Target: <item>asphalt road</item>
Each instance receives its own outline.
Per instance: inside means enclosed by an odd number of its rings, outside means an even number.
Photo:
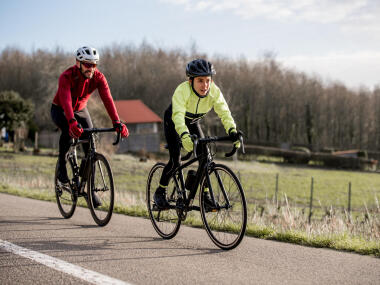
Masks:
[[[220,250],[211,242],[203,229],[196,229],[182,226],[177,236],[171,240],[163,240],[157,235],[148,219],[137,218],[114,214],[110,223],[106,227],[102,228],[95,225],[88,209],[78,207],[72,219],[62,219],[55,203],[41,201],[0,194],[0,243],[13,245],[49,256],[78,268],[86,269],[130,284],[380,284],[380,259],[371,257],[325,249],[319,249],[246,237],[238,248],[228,252]],[[89,284],[85,280],[58,269],[53,269],[37,261],[7,250],[0,245],[0,284]],[[106,283],[99,278],[98,283]]]

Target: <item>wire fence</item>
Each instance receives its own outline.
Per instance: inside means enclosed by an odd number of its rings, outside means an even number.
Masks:
[[[313,217],[320,218],[324,215],[331,215],[332,211],[340,211],[346,215],[349,221],[353,215],[357,216],[362,214],[364,218],[371,218],[372,214],[380,214],[380,207],[379,202],[380,192],[376,187],[375,183],[364,183],[364,185],[357,185],[354,188],[352,181],[329,181],[332,179],[322,179],[318,180],[313,177],[298,177],[293,175],[267,174],[262,173],[249,177],[245,176],[242,172],[238,171],[237,173],[245,191],[248,203],[264,206],[270,203],[278,209],[285,205],[302,209],[308,217],[309,224]]]

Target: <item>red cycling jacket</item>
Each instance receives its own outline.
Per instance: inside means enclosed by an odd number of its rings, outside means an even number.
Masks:
[[[92,78],[90,79],[85,78],[81,73],[79,68],[75,65],[74,65],[62,73],[59,78],[58,90],[53,100],[53,104],[57,105],[63,108],[66,117],[69,122],[74,116],[74,112],[84,109],[92,92],[96,89],[98,89],[100,96],[107,111],[112,121],[118,121],[119,117],[106,79],[102,73],[96,69]]]

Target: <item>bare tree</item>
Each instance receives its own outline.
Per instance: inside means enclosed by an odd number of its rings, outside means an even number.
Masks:
[[[291,145],[304,145],[316,150],[326,147],[340,148],[356,148],[377,150],[380,146],[380,86],[372,91],[363,88],[357,91],[347,88],[344,84],[337,82],[323,83],[320,78],[285,68],[275,58],[275,54],[267,53],[257,61],[250,61],[243,57],[236,60],[222,56],[208,57],[197,50],[196,44],[190,44],[188,50],[174,49],[170,50],[156,47],[144,41],[139,45],[114,45],[101,48],[101,58],[98,69],[106,75],[113,96],[116,100],[129,99],[140,99],[162,117],[170,102],[173,93],[178,84],[187,79],[185,75],[185,66],[188,61],[201,57],[206,58],[214,63],[217,73],[214,79],[217,85],[221,88],[239,128],[245,132],[249,143],[271,145],[278,145],[285,142]],[[19,93],[22,98],[31,100],[35,104],[34,119],[40,128],[52,128],[49,109],[57,88],[59,74],[76,62],[72,54],[66,53],[58,47],[54,51],[38,50],[27,53],[17,48],[8,47],[0,52],[0,90],[13,90]],[[210,114],[204,122],[209,133],[220,134],[226,132],[214,114]]]

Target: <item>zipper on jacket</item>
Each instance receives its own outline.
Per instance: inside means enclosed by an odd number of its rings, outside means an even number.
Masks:
[[[201,98],[198,98],[198,102],[196,107],[196,111],[195,114],[197,114],[197,112],[199,104]]]

